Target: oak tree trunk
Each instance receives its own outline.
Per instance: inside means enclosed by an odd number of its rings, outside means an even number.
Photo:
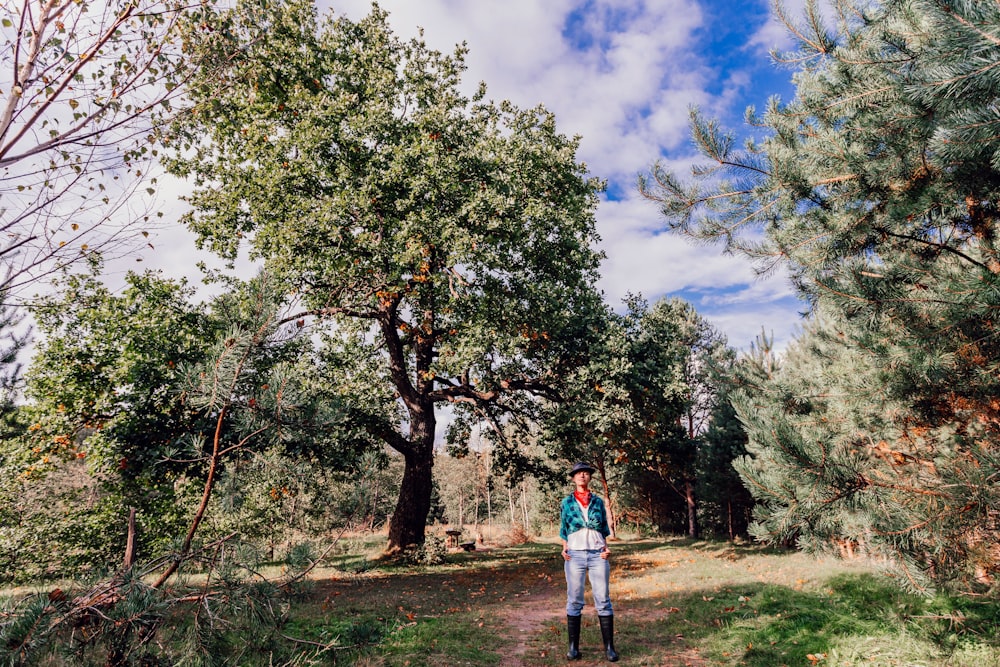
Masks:
[[[411,411],[410,449],[404,453],[405,467],[396,507],[390,520],[387,551],[392,554],[424,543],[426,522],[430,511],[433,482],[432,474],[434,451],[435,416],[432,409],[421,411]]]

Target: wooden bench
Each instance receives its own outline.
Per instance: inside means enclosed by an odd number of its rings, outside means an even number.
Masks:
[[[458,545],[462,550],[469,552],[474,551],[477,544],[473,541],[471,542],[465,542]]]

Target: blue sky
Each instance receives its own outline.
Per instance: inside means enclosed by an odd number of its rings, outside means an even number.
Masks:
[[[790,72],[771,63],[768,50],[788,45],[788,35],[770,15],[767,0],[732,2],[724,0],[381,0],[395,30],[402,37],[415,36],[421,27],[428,45],[449,52],[461,41],[468,44],[466,83],[471,90],[483,80],[492,99],[508,99],[521,106],[543,104],[555,113],[561,132],[581,135],[579,156],[594,174],[609,181],[597,215],[605,259],[600,286],[611,304],[618,306],[626,292],[640,293],[651,301],[668,294],[688,299],[739,348],[746,348],[763,329],[782,347],[794,333],[803,306],[782,274],[759,281],[747,260],[722,255],[717,248],[702,246],[666,232],[654,204],[637,195],[636,177],[659,158],[681,172],[689,168],[695,155],[687,130],[688,111],[694,104],[741,133],[743,112],[748,105],[763,106],[771,95],[791,97]],[[147,268],[191,263],[191,243],[166,235],[147,256]],[[321,5],[358,20],[371,9],[370,0],[322,0]]]
[[[767,0],[732,2],[723,0],[381,0],[398,35],[412,37],[420,26],[430,46],[448,51],[463,40],[469,46],[467,83],[471,87],[484,80],[490,97],[528,106],[542,103],[555,113],[562,132],[581,135],[580,156],[594,174],[608,180],[608,191],[597,213],[605,259],[601,285],[610,303],[618,305],[626,292],[642,293],[650,301],[664,295],[678,295],[690,301],[740,348],[746,348],[763,327],[782,346],[794,332],[802,306],[782,274],[763,281],[755,278],[749,262],[664,232],[654,204],[641,198],[636,191],[637,175],[659,158],[681,170],[688,169],[694,154],[687,130],[688,109],[694,104],[719,118],[740,133],[746,105],[763,106],[771,95],[791,96],[790,72],[771,63],[769,49],[788,45],[786,34],[771,17]],[[331,6],[357,20],[370,10],[370,0],[341,0]]]

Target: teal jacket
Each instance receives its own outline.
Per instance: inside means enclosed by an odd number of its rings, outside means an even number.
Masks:
[[[588,521],[584,520],[582,510],[572,494],[564,498],[561,505],[561,515],[560,536],[561,540],[567,540],[569,535],[585,528],[589,528],[600,532],[606,539],[610,534],[610,529],[608,524],[606,511],[603,499],[592,492],[588,511]]]

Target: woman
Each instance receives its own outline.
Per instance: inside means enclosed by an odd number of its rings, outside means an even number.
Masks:
[[[603,500],[588,489],[595,467],[578,461],[569,472],[575,488],[574,492],[562,500],[560,534],[563,546],[562,553],[567,584],[567,625],[569,644],[567,659],[580,659],[579,642],[585,583],[588,573],[607,659],[614,663],[619,657],[613,646],[613,611],[609,595],[609,549],[605,540],[610,533]]]

